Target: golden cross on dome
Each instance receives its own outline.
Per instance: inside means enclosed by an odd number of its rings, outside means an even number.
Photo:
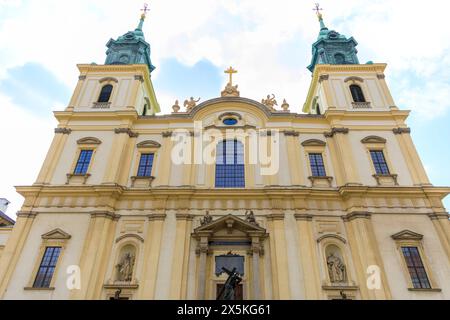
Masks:
[[[229,74],[229,83],[231,86],[232,82],[232,75],[238,72],[238,71],[234,69],[231,66],[226,70],[223,72]]]

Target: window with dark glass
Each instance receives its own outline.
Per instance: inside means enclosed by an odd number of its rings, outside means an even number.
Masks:
[[[61,247],[46,247],[45,251],[34,282],[33,285],[34,288],[49,288],[57,263],[61,251]]]
[[[322,154],[318,153],[310,153],[309,156],[312,175],[312,176],[317,177],[322,177],[326,176],[326,172],[323,160]]]
[[[363,92],[360,86],[358,85],[350,85],[350,89],[352,96],[354,102],[366,102]]]
[[[216,158],[216,165],[215,186],[221,188],[234,188],[245,187],[244,151],[244,148],[242,143],[236,140],[226,140],[219,143],[217,147]]]
[[[93,152],[93,150],[81,150],[76,166],[74,172],[74,174],[78,174],[82,175],[87,173],[92,156]]]
[[[412,282],[414,288],[419,289],[430,289],[431,287],[428,277],[417,247],[401,247],[402,251]]]
[[[383,151],[379,150],[374,150],[370,151],[371,156],[376,172],[376,174],[381,175],[389,175],[390,173],[389,169],[386,162]]]
[[[112,93],[113,87],[112,85],[106,85],[104,86],[103,86],[99,96],[98,102],[109,102],[110,98]]]
[[[149,153],[147,154],[141,154],[138,171],[137,176],[142,177],[150,177],[151,175],[154,156],[154,154],[153,153]]]

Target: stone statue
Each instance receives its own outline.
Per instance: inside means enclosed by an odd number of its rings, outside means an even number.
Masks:
[[[273,107],[278,105],[276,99],[275,101],[275,96],[273,93],[271,98],[270,95],[267,95],[267,99],[262,99],[262,101],[261,103],[266,106],[273,111],[276,109]]]
[[[236,287],[241,283],[242,279],[238,273],[236,272],[236,268],[235,268],[231,271],[223,267],[222,266],[222,270],[224,270],[229,276],[223,287],[222,291],[218,294],[217,300],[235,300],[236,298],[235,291],[236,293]]]
[[[117,263],[116,267],[118,271],[118,281],[123,281],[130,282],[132,279],[134,263],[135,263],[135,259],[134,255],[128,252],[123,256],[122,260],[118,265]]]
[[[212,223],[212,218],[209,214],[209,211],[206,211],[206,213],[204,217],[202,218],[200,222],[202,226],[210,223],[211,221]]]
[[[188,112],[189,112],[196,106],[197,102],[201,101],[199,97],[196,101],[193,97],[190,97],[190,100],[185,100],[184,103],[184,107],[186,107],[187,111]]]
[[[329,271],[330,281],[333,283],[339,283],[346,282],[347,280],[346,267],[345,265],[340,258],[334,255],[334,253],[332,253],[327,257],[328,273]]]
[[[240,92],[238,90],[238,85],[233,86],[231,82],[228,82],[224,90],[221,92],[221,96],[224,97],[230,96],[234,97],[238,97],[240,96]]]
[[[284,112],[289,112],[289,108],[290,106],[287,102],[285,98],[283,101],[283,105],[282,103],[281,107]]]
[[[258,224],[256,221],[254,213],[251,209],[250,211],[246,211],[245,216],[245,220],[250,223],[255,225],[259,225]]]
[[[178,113],[181,108],[179,105],[179,101],[177,100],[176,100],[174,105],[172,106],[173,112],[174,113]]]

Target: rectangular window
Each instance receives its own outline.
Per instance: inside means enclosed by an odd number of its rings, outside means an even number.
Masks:
[[[374,150],[370,151],[371,156],[376,172],[376,174],[381,175],[389,175],[390,173],[389,169],[386,162],[383,151],[379,150]]]
[[[36,288],[49,288],[56,266],[61,250],[61,247],[46,247],[45,252],[43,257],[34,282],[33,287]]]
[[[151,176],[154,154],[152,153],[148,153],[150,154],[141,154],[137,176],[142,177],[149,177]]]
[[[310,153],[309,156],[312,175],[312,176],[317,177],[324,177],[326,176],[326,172],[323,160],[322,154],[318,153]]]
[[[74,171],[74,174],[78,174],[83,175],[87,173],[92,156],[93,152],[93,150],[81,150],[80,155],[78,159],[77,164]]]
[[[412,281],[413,287],[417,289],[430,289],[431,287],[426,271],[423,264],[417,247],[402,247],[402,252]]]

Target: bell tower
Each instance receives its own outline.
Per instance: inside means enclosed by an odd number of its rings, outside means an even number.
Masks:
[[[147,4],[143,10],[138,26],[134,31],[129,31],[115,40],[111,38],[107,44],[106,60],[104,65],[93,64],[81,64],[77,66],[80,72],[79,81],[66,111],[95,112],[118,111],[135,111],[139,116],[148,115],[153,115],[161,111],[157,100],[151,80],[151,73],[155,68],[150,59],[150,44],[145,40],[143,28],[147,10]]]
[[[352,37],[348,38],[336,31],[328,29],[325,24],[319,6],[316,5],[317,16],[320,24],[320,30],[317,41],[313,43],[311,64],[307,67],[313,74],[310,88],[303,109],[305,113],[321,115],[328,110],[359,111],[381,111],[398,110],[385,81],[384,71],[387,64],[375,63],[370,61],[365,64],[360,64],[357,54],[357,41]]]

